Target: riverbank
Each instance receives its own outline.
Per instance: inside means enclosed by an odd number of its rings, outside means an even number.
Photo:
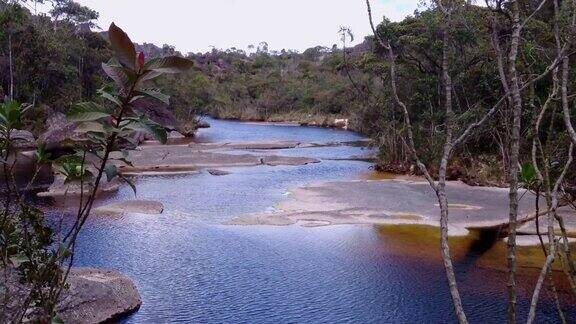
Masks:
[[[272,114],[264,118],[263,117],[250,114],[226,114],[226,113],[213,116],[213,118],[223,120],[248,122],[263,123],[286,125],[320,127],[342,129],[353,131],[359,131],[358,127],[351,121],[350,116],[325,114],[314,114],[298,112],[287,112],[289,113],[276,114]]]

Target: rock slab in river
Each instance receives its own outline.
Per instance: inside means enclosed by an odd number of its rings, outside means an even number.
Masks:
[[[61,317],[65,323],[99,323],[111,320],[130,313],[137,310],[141,304],[141,298],[135,284],[127,277],[115,271],[87,268],[72,269],[68,282],[70,286],[59,306],[59,312]]]
[[[129,213],[154,214],[160,214],[163,212],[164,208],[163,204],[159,202],[154,201],[136,200],[131,200],[129,201],[121,201],[97,208],[95,211],[100,214],[105,214],[109,213],[118,214]]]

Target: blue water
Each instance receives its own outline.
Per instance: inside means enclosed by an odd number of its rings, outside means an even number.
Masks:
[[[393,253],[390,240],[373,226],[337,226],[318,228],[255,226],[248,227],[226,226],[221,223],[243,214],[271,210],[276,203],[286,198],[287,189],[318,181],[353,179],[370,170],[367,162],[330,160],[335,157],[346,157],[367,153],[367,149],[349,146],[330,147],[277,150],[276,154],[319,157],[322,163],[303,166],[279,167],[264,166],[229,169],[230,175],[217,177],[204,173],[195,175],[137,178],[138,198],[161,201],[167,207],[163,215],[94,216],[89,220],[79,243],[76,265],[116,269],[134,280],[142,296],[143,304],[139,311],[123,320],[127,323],[157,323],[172,322],[195,323],[452,323],[454,316],[441,262],[429,262]],[[362,139],[359,135],[349,132],[328,129],[246,124],[228,121],[209,120],[213,128],[201,131],[199,138],[204,141],[296,140],[309,143],[347,142]],[[469,319],[474,322],[497,323],[505,320],[504,274],[467,265],[456,265]],[[538,320],[556,322],[555,312],[548,302],[544,302]],[[132,199],[133,195],[129,188],[123,188],[113,199]],[[524,317],[528,301],[524,297],[519,303]],[[488,285],[501,288],[475,289],[479,285]],[[491,278],[486,283],[479,278]]]

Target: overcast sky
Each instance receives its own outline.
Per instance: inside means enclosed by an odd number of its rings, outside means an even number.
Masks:
[[[209,51],[212,46],[223,49],[234,47],[245,49],[251,44],[256,45],[262,41],[268,42],[270,50],[293,49],[300,51],[318,45],[330,46],[339,42],[337,32],[340,26],[347,26],[351,28],[356,37],[355,43],[360,42],[370,31],[364,0],[178,0],[75,0],[101,13],[98,25],[105,30],[112,21],[124,29],[134,41],[140,43],[171,44],[184,53]],[[384,14],[392,20],[399,20],[412,13],[417,7],[418,0],[372,0],[375,19],[379,22]]]

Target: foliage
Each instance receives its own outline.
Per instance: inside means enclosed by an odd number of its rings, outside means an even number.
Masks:
[[[116,56],[102,65],[102,69],[115,82],[115,88],[105,87],[99,90],[100,102],[88,101],[77,103],[68,112],[68,119],[78,124],[76,131],[86,139],[75,143],[75,152],[51,161],[45,146],[40,146],[36,153],[39,162],[52,162],[54,168],[64,180],[64,185],[80,185],[80,198],[77,215],[71,227],[62,233],[47,225],[43,212],[29,205],[25,200],[11,175],[13,160],[11,151],[13,143],[11,132],[22,127],[25,113],[32,107],[7,99],[0,106],[0,138],[3,144],[4,190],[5,207],[0,214],[2,221],[0,225],[0,246],[2,250],[3,272],[18,269],[22,281],[30,287],[30,291],[22,301],[20,307],[10,320],[21,321],[26,318],[41,321],[59,321],[55,308],[66,285],[67,276],[72,265],[76,241],[84,224],[90,215],[93,204],[104,176],[108,182],[120,178],[136,190],[132,183],[118,172],[117,163],[130,163],[119,143],[131,137],[137,131],[147,132],[164,144],[167,139],[166,129],[148,118],[138,110],[137,102],[147,97],[167,103],[169,97],[147,86],[147,82],[164,74],[174,74],[192,68],[193,62],[179,57],[171,57],[152,59],[147,62],[144,53],[137,53],[131,39],[113,23],[107,33]],[[121,158],[112,158],[111,153],[119,151]],[[9,297],[7,288],[4,297]]]

